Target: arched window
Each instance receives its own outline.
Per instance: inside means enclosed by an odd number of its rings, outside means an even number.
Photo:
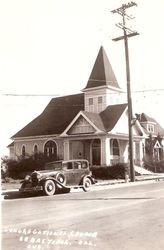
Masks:
[[[25,157],[26,151],[25,150],[25,146],[23,144],[22,149],[22,156]]]
[[[56,160],[57,158],[57,147],[55,142],[51,140],[52,141],[49,141],[45,144],[44,149],[44,153],[45,157],[50,158],[48,159]]]
[[[117,139],[112,139],[111,142],[111,149],[112,155],[119,156],[120,154],[119,145]]]
[[[36,160],[38,156],[38,146],[36,144],[34,147],[34,159]]]

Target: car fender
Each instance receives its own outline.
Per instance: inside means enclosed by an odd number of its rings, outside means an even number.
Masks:
[[[40,186],[44,185],[44,184],[47,180],[51,180],[55,182],[54,183],[59,185],[64,188],[66,188],[68,187],[58,181],[57,179],[56,181],[56,178],[49,176],[51,177],[47,177],[41,180],[40,179],[39,185],[42,185]]]

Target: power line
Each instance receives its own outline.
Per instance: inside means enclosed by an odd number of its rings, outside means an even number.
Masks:
[[[61,95],[57,94],[21,94],[9,93],[5,93],[3,94],[2,95],[2,96],[6,96],[21,97],[27,97],[25,96],[30,97],[61,97]],[[143,93],[154,92],[152,93],[157,94],[157,92],[163,92],[164,90],[164,88],[159,88],[161,89],[152,89],[136,90],[131,90],[131,93]],[[120,95],[121,94],[126,94],[126,91],[125,91],[121,89],[124,92],[119,92]],[[106,93],[110,95],[111,94],[111,95],[114,94],[118,94],[119,93],[116,93],[112,92],[112,93]]]

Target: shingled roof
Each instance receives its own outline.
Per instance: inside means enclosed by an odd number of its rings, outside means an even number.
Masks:
[[[103,111],[99,114],[90,112],[84,111],[83,112],[88,118],[96,127],[102,131],[107,132],[111,131],[114,127],[127,107],[127,104],[120,104],[116,105],[111,105],[109,106]]]
[[[83,111],[84,115],[99,129],[100,129],[100,130],[105,132],[105,128],[102,120],[100,114],[96,113],[89,112],[87,111]]]
[[[144,113],[142,113],[138,115],[137,116],[141,125],[144,129],[144,131],[148,134],[151,132],[148,132],[142,124],[147,123],[153,123],[154,125],[154,133],[152,133],[156,135],[161,134],[159,135],[164,136],[164,130],[158,122],[153,118]]]
[[[104,86],[109,86],[117,88],[121,89],[120,88],[116,78],[111,65],[109,61],[105,51],[103,47],[100,48],[100,49],[94,65],[91,73],[87,84],[84,90],[90,88]]]
[[[102,120],[106,131],[108,132],[112,130],[116,124],[123,113],[127,107],[127,104],[117,104],[119,105],[114,105],[108,106],[105,110],[100,113],[100,116]]]
[[[154,119],[151,117],[150,117],[144,113],[140,113],[142,114],[138,115],[140,123],[141,122],[151,122],[156,123],[155,119]]]
[[[64,130],[69,124],[77,114],[80,110],[84,110],[84,94],[82,93],[80,94],[72,95],[54,98],[53,98],[41,114],[33,120],[22,129],[14,135],[13,134],[12,138],[20,137],[35,136],[44,135],[59,134],[64,131]]]

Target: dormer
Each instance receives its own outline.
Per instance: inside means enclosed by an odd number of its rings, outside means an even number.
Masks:
[[[144,113],[138,115],[138,119],[140,123],[145,130],[148,134],[156,134],[160,133],[160,129],[161,130],[159,125],[156,121],[156,120],[150,117]]]
[[[122,97],[123,92],[119,86],[111,65],[109,61],[105,51],[103,47],[100,48],[100,49],[94,65],[87,84],[86,86],[83,90],[85,97],[85,111],[91,112],[98,113],[104,110],[107,106],[116,104],[120,104],[125,102]]]

